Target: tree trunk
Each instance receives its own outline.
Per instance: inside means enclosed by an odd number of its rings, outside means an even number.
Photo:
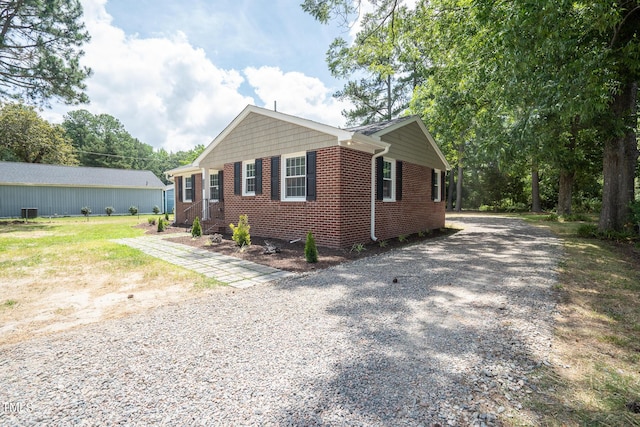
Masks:
[[[563,216],[570,215],[572,212],[572,190],[575,179],[575,172],[571,172],[564,169],[560,171],[558,199],[557,214]]]
[[[539,213],[542,211],[541,206],[539,188],[539,171],[536,163],[532,167],[531,175],[532,187],[532,206],[531,210],[535,213]]]
[[[463,176],[463,169],[462,164],[458,164],[458,174],[456,192],[456,204],[455,209],[457,212],[461,212],[462,206],[462,198]]]
[[[634,179],[638,156],[637,139],[635,131],[637,124],[636,116],[637,106],[637,96],[638,84],[632,77],[628,77],[626,81],[621,85],[619,93],[615,95],[611,107],[613,114],[624,126],[623,131],[619,134],[608,139],[605,143],[603,161],[603,174],[604,178],[602,208],[598,228],[601,231],[611,230],[622,231],[629,221],[630,212],[629,203],[634,200]]]
[[[452,211],[453,209],[453,197],[455,185],[453,171],[449,171],[449,181],[448,185],[447,204],[447,211]]]

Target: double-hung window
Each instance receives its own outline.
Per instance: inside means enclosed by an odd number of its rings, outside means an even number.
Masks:
[[[306,201],[306,153],[298,153],[296,154],[282,156],[283,161],[282,174],[282,201]]]
[[[242,182],[243,186],[242,190],[243,196],[251,196],[255,195],[256,187],[256,177],[255,160],[243,162],[243,178]]]
[[[183,198],[185,202],[191,202],[193,199],[193,186],[192,177],[190,176],[184,178],[184,193]]]
[[[212,173],[210,176],[210,199],[213,201],[219,201],[220,199],[219,177],[219,175],[216,171],[216,173]]]
[[[396,161],[384,158],[383,161],[383,171],[382,175],[383,183],[383,200],[388,201],[395,201],[395,162]]]
[[[442,187],[441,178],[441,171],[436,169],[434,169],[432,177],[433,181],[432,186],[433,195],[433,199],[436,203],[441,201],[441,185]]]

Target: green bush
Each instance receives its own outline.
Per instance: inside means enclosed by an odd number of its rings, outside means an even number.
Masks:
[[[199,237],[202,235],[202,231],[201,224],[199,218],[200,217],[196,217],[193,223],[191,230],[191,234],[193,238]]]
[[[239,221],[237,226],[231,223],[229,226],[233,233],[232,238],[238,246],[247,246],[251,245],[250,236],[250,227],[247,215],[239,215]]]
[[[159,217],[158,220],[157,231],[160,232],[164,232],[166,228],[166,223],[162,217]]]
[[[565,215],[562,217],[565,222],[576,222],[583,221],[587,222],[592,220],[590,218],[588,215],[581,213],[574,213],[569,215]]]
[[[165,221],[167,221],[168,223],[169,219],[169,214],[165,212],[164,217]]]
[[[559,218],[558,219],[558,215],[554,213],[550,213],[550,214],[541,218],[542,220],[552,222],[557,222]]]
[[[91,213],[92,212],[90,208],[86,206],[81,208],[81,213],[86,217],[88,217]]]
[[[593,224],[582,224],[577,228],[576,232],[578,236],[578,237],[585,238],[592,238],[597,237],[598,233],[597,225]]]
[[[130,206],[128,210],[132,216],[136,215],[138,212],[138,207],[134,206]]]
[[[154,205],[153,210],[152,208],[153,213],[157,215],[158,213],[159,215],[160,209],[157,205]]]
[[[316,244],[315,239],[311,231],[309,231],[306,237],[306,241],[304,250],[305,254],[305,258],[308,263],[318,263],[318,252]]]
[[[113,207],[109,206],[110,207],[105,207],[105,213],[108,215],[106,216],[111,216],[111,214],[115,212],[115,209]]]
[[[156,223],[156,222],[155,218],[148,218],[148,224],[151,225],[155,225]]]

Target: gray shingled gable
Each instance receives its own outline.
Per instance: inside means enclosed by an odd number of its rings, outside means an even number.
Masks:
[[[345,130],[362,134],[368,136],[372,135],[384,129],[407,120],[413,119],[415,116],[409,116],[405,117],[402,117],[386,121],[369,124],[355,127],[347,128]]]
[[[41,164],[6,162],[0,162],[0,184],[33,185],[51,185],[87,187],[118,187],[163,189],[166,185],[150,171],[117,169],[90,167],[82,167]]]

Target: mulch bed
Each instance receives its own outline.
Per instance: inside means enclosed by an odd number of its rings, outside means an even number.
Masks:
[[[251,245],[240,249],[228,234],[224,234],[222,243],[211,243],[211,235],[204,235],[198,238],[191,238],[190,228],[175,226],[170,226],[163,233],[176,235],[167,239],[170,241],[192,246],[226,255],[232,256],[283,270],[294,272],[304,272],[322,269],[357,259],[380,254],[398,248],[443,236],[449,235],[456,231],[451,229],[434,230],[429,234],[422,237],[415,235],[409,236],[406,241],[400,242],[397,238],[388,240],[386,247],[381,247],[379,243],[369,242],[360,253],[355,250],[318,247],[319,259],[317,263],[307,263],[304,254],[305,240],[294,242],[271,238],[267,238],[251,235]],[[280,253],[270,254],[264,254],[266,240],[280,249]],[[137,227],[148,229],[145,234],[158,234],[157,226],[142,224]]]

